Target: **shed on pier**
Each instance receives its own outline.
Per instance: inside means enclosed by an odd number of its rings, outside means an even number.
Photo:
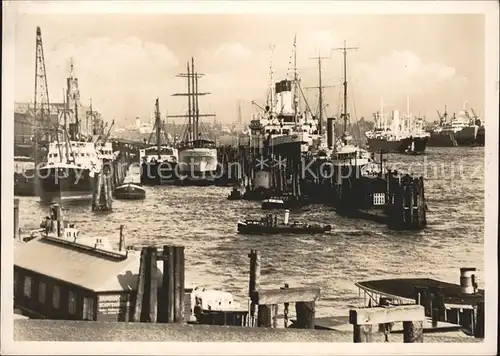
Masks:
[[[136,300],[140,254],[135,251],[127,251],[127,253],[113,252],[86,245],[64,242],[55,238],[43,237],[18,246],[15,250],[14,267],[14,306],[26,315],[37,318],[77,320],[120,321],[130,321]],[[162,267],[157,274],[159,287],[162,283]]]

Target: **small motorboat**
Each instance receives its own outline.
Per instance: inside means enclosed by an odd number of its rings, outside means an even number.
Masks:
[[[125,183],[115,188],[114,194],[114,198],[119,199],[136,200],[145,199],[146,195],[146,191],[145,190],[140,183]]]
[[[239,221],[237,228],[239,233],[248,234],[273,234],[282,233],[305,234],[323,233],[331,230],[331,225],[312,224],[296,222],[289,222],[289,210],[285,210],[285,217],[283,223],[278,223],[276,214],[269,214],[259,220],[249,219],[243,221]]]

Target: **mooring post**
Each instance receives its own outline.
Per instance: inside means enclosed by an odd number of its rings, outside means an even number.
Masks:
[[[19,229],[19,200],[20,199],[16,198],[14,200],[14,239],[17,239],[19,236],[20,238]]]
[[[423,343],[423,321],[419,320],[415,321],[403,321],[403,342],[406,343]]]
[[[251,250],[249,254],[250,262],[250,269],[249,292],[249,297],[252,292],[259,290],[260,286],[260,271],[261,263],[260,256],[257,250]],[[250,316],[251,314],[251,325],[254,326],[258,323],[256,321],[258,313],[258,305],[252,302],[251,305]]]
[[[150,278],[149,287],[149,321],[155,323],[157,322],[158,302],[158,286],[157,263],[157,251],[156,247],[148,247],[149,267],[149,280]]]
[[[382,323],[380,324],[379,325],[379,329],[378,327],[379,332],[385,333],[387,332],[389,327],[390,327],[390,324]],[[388,306],[390,301],[389,298],[384,297],[380,297],[379,304],[379,306]]]
[[[284,327],[287,328],[288,326],[288,319],[289,307],[289,303],[284,303]],[[282,286],[280,289],[287,289],[289,288],[289,284],[287,283],[285,283],[283,288]]]
[[[296,314],[296,318],[297,318],[296,322],[297,328],[304,329],[315,329],[315,301],[311,301],[307,302],[295,302]]]
[[[121,251],[126,250],[125,237],[123,233],[124,227],[123,223],[121,226],[120,224],[119,243],[119,251]]]
[[[132,321],[137,322],[141,321],[141,314],[143,306],[143,301],[144,293],[146,278],[146,269],[147,249],[148,248],[144,247],[141,252],[139,272],[138,278],[137,291],[133,319]]]
[[[178,323],[182,323],[184,320],[184,303],[185,291],[184,287],[185,269],[184,246],[175,246],[173,255],[174,259],[174,322]]]
[[[165,302],[166,300],[166,323],[173,323],[175,314],[175,288],[174,265],[173,248],[170,246],[164,246],[163,249],[164,266],[163,283],[163,287],[166,293]]]
[[[272,325],[272,319],[271,306],[269,305],[258,305],[257,324],[258,327],[271,327]]]

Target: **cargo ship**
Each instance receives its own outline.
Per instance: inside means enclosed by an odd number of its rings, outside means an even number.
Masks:
[[[202,131],[202,126],[199,121],[199,117],[216,116],[211,114],[199,114],[198,96],[209,94],[198,92],[198,79],[204,74],[195,73],[194,60],[192,57],[191,62],[191,67],[187,62],[187,73],[178,74],[181,77],[187,78],[188,86],[188,93],[177,93],[172,96],[188,96],[188,115],[173,115],[168,117],[187,117],[188,121],[184,133],[183,137],[176,147],[178,151],[178,169],[176,172],[176,178],[179,184],[208,185],[214,184],[218,174],[218,165],[217,150],[215,141],[209,139],[207,134]]]
[[[462,110],[457,114],[453,113],[450,119],[448,116],[446,105],[445,110],[442,116],[438,110],[437,112],[440,120],[437,126],[429,130],[430,136],[427,146],[438,147],[478,146],[484,146],[485,129],[481,121],[471,108],[472,116],[467,109]]]
[[[178,161],[178,150],[170,144],[168,136],[162,129],[163,126],[161,120],[159,106],[159,100],[157,97],[155,105],[155,122],[153,130],[148,141],[150,144],[153,131],[156,135],[156,140],[155,145],[150,146],[140,150],[139,153],[139,160],[141,164],[140,180],[142,185],[157,185],[174,182],[176,179],[175,172]],[[162,142],[162,130],[164,135],[166,142]]]
[[[382,108],[380,112],[373,113],[376,125],[374,129],[365,133],[369,149],[372,152],[399,153],[420,154],[425,152],[426,147],[430,134],[424,130],[424,122],[422,118],[415,118],[412,120],[409,111],[406,117],[401,118],[399,110],[393,110],[390,124],[385,117]]]

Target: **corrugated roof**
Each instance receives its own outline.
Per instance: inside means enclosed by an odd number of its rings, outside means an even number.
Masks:
[[[16,246],[15,250],[14,265],[25,269],[70,283],[98,292],[109,291],[136,290],[140,260],[140,251],[129,251],[128,257],[123,260],[119,260],[107,257],[92,251],[87,251],[71,246],[61,245],[43,238]],[[159,285],[161,285],[163,268],[159,268],[158,273]],[[159,261],[157,266],[162,267],[163,262]]]

